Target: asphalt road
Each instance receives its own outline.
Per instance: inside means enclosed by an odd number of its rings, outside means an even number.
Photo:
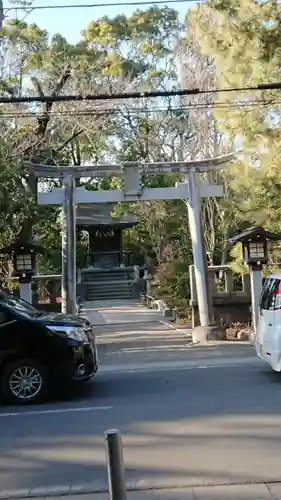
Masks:
[[[281,449],[280,445],[281,429],[281,379],[261,362],[255,359],[253,349],[244,345],[215,346],[206,348],[191,348],[182,341],[183,346],[176,359],[163,359],[170,348],[169,341],[163,351],[151,360],[150,355],[133,353],[119,357],[119,364],[110,363],[109,358],[113,360],[116,347],[103,351],[105,337],[101,343],[100,353],[103,363],[107,358],[107,363],[93,381],[73,393],[65,394],[63,401],[51,401],[43,405],[26,408],[0,407],[0,490],[43,487],[57,485],[89,483],[89,487],[106,488],[104,433],[107,429],[119,428],[123,436],[127,482],[140,486],[201,484],[207,482],[213,484],[242,481],[280,480]],[[134,355],[135,368],[131,369]]]

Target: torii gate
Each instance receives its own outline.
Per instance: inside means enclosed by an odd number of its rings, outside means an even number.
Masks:
[[[209,159],[191,161],[154,163],[129,162],[121,164],[104,164],[92,166],[69,166],[65,167],[37,164],[26,162],[27,166],[37,178],[61,178],[63,187],[53,189],[49,192],[38,191],[38,205],[61,205],[63,210],[62,239],[62,312],[74,313],[76,309],[76,204],[91,204],[133,202],[159,200],[172,200],[181,199],[186,200],[188,208],[188,214],[191,237],[201,327],[206,330],[213,324],[212,306],[208,291],[207,267],[201,218],[200,197],[223,197],[223,187],[218,185],[212,185],[205,182],[198,182],[196,172],[206,172],[216,169],[221,165],[233,160],[235,156],[232,153]],[[83,177],[104,177],[107,176],[122,177],[122,189],[92,191],[88,191],[83,187],[75,187],[75,179]],[[185,181],[177,183],[174,187],[148,188],[142,187],[142,175],[155,175],[172,173],[181,175]]]

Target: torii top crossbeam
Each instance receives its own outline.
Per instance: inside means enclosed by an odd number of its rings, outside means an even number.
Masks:
[[[155,175],[159,173],[170,173],[187,174],[192,168],[199,172],[205,172],[217,168],[221,165],[234,159],[234,153],[229,154],[207,159],[176,162],[158,162],[154,163],[130,162],[125,162],[121,164],[106,164],[82,166],[56,166],[40,164],[29,162],[23,162],[31,170],[36,177],[47,178],[61,178],[71,174],[74,178],[88,177],[122,176],[125,170],[131,167],[138,167],[140,174],[146,174]]]

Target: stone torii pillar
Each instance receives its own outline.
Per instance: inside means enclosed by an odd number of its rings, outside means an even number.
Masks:
[[[75,178],[71,175],[65,175],[62,182],[64,192],[64,196],[62,208],[62,229],[61,233],[62,241],[62,276],[61,280],[62,310],[63,313],[75,314],[77,312],[76,297],[76,214],[75,191]]]

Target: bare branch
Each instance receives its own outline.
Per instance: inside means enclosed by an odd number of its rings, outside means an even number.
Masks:
[[[60,152],[61,151],[68,145],[76,138],[84,132],[84,130],[82,129],[78,130],[75,130],[77,131],[73,132],[72,136],[71,136],[64,141],[57,149],[56,147],[56,152]]]
[[[55,96],[61,92],[61,91],[65,86],[67,82],[71,76],[71,64],[69,63],[66,68],[63,72],[59,80],[58,80],[52,93],[53,96]]]
[[[42,97],[44,97],[45,94],[44,93],[40,82],[39,82],[37,77],[33,76],[31,78],[31,82],[32,82],[35,88],[35,91]]]

